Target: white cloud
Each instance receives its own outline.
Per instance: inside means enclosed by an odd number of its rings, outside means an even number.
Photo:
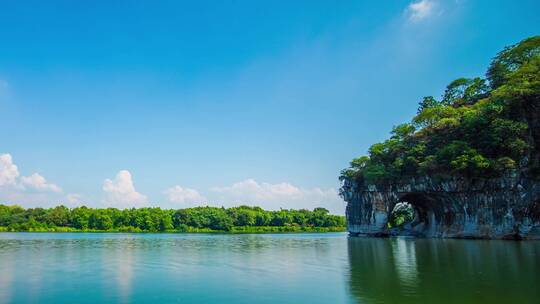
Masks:
[[[82,203],[82,199],[81,195],[74,193],[70,193],[66,195],[65,199],[66,199],[68,203],[73,204],[78,204]]]
[[[25,177],[21,177],[21,181],[22,185],[36,191],[51,192],[59,193],[63,190],[58,186],[54,184],[50,183],[47,183],[46,179],[44,177],[37,173],[33,173],[32,175]]]
[[[105,193],[104,203],[109,204],[116,205],[122,207],[131,207],[140,206],[145,204],[149,201],[146,196],[136,191],[133,183],[132,176],[130,172],[126,170],[120,170],[117,174],[113,180],[109,179],[105,179],[102,188]]]
[[[0,154],[0,186],[11,185],[15,185],[17,181],[19,174],[18,168],[13,162],[11,154]]]
[[[407,8],[407,11],[409,20],[414,22],[419,21],[428,17],[433,13],[434,6],[434,2],[430,0],[419,0],[421,1],[414,2],[410,4]]]
[[[45,207],[62,201],[62,188],[53,183],[49,183],[43,176],[38,173],[34,173],[28,176],[20,176],[18,168],[10,154],[0,154],[0,203],[9,204],[19,204],[25,206],[40,206]]]
[[[301,188],[285,182],[273,184],[264,182],[260,183],[253,179],[248,179],[235,183],[233,185],[224,187],[215,187],[210,190],[219,194],[222,202],[227,205],[234,205],[243,204],[258,205],[266,209],[293,208],[295,209],[302,208],[312,209],[316,207],[324,207],[335,212],[343,212],[344,203],[335,189],[331,188],[325,190],[320,188],[310,188],[312,189]]]
[[[197,190],[189,188],[184,188],[178,185],[176,185],[164,191],[164,193],[169,201],[175,203],[182,204],[181,208],[182,207],[194,206],[203,205],[207,201],[205,197],[200,194]]]
[[[242,200],[245,202],[250,201],[254,202],[261,201],[274,201],[282,199],[298,199],[302,194],[300,189],[288,183],[271,184],[267,183],[259,183],[253,179],[246,179],[246,180],[235,183],[231,186],[223,187],[215,187],[211,189],[216,192],[225,194],[235,199]]]

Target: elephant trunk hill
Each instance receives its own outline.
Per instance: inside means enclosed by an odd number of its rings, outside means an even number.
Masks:
[[[389,236],[400,235],[428,237],[511,239],[540,239],[540,35],[526,39],[515,45],[506,48],[496,55],[489,67],[485,78],[460,78],[450,82],[440,100],[427,96],[420,102],[417,114],[411,122],[394,127],[390,139],[370,146],[369,155],[352,160],[350,166],[342,171],[340,178],[343,182],[341,194],[347,203],[346,213],[348,230],[353,235]]]

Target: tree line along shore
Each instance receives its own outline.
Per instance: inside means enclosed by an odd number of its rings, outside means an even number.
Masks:
[[[51,208],[24,208],[14,205],[0,205],[0,232],[212,232],[235,233],[271,233],[294,232],[332,232],[345,231],[345,216],[331,215],[328,210],[323,208],[316,208],[312,210],[300,209],[301,210],[284,209],[273,211],[264,210],[260,207],[242,206],[229,208],[209,207],[199,207],[180,209],[163,209],[156,207],[123,209],[111,208],[90,208],[83,206],[70,209],[62,205]]]

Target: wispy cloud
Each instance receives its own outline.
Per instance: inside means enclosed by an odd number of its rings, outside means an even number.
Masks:
[[[178,186],[180,185],[176,185],[164,191],[164,193],[169,201],[173,203],[177,204],[176,208],[182,208],[196,206],[204,205],[206,203],[207,199],[198,192],[197,190],[189,188]]]
[[[21,177],[21,182],[24,186],[33,190],[48,192],[53,192],[58,193],[62,192],[62,191],[61,187],[57,186],[58,185],[52,183],[48,183],[44,177],[37,173],[33,173],[32,175],[25,177]]]
[[[78,205],[82,203],[82,196],[79,194],[74,193],[70,193],[66,195],[66,198],[67,202],[73,205]]]
[[[434,11],[435,4],[433,1],[429,0],[419,0],[421,1],[414,2],[410,4],[407,8],[406,12],[408,15],[408,19],[413,22],[417,22],[422,20],[432,15]]]
[[[229,186],[213,188],[210,190],[220,195],[220,199],[223,204],[228,206],[241,204],[258,205],[264,208],[271,209],[288,208],[306,208],[311,209],[315,207],[325,207],[331,210],[339,210],[344,204],[335,189],[331,188],[328,189],[314,188],[309,189],[298,187],[290,183],[284,182],[272,184],[273,183],[259,182],[251,178],[233,184]]]

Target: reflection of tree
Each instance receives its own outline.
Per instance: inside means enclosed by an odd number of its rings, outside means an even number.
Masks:
[[[352,296],[360,303],[528,303],[540,297],[540,291],[537,287],[540,280],[540,262],[537,258],[540,254],[540,242],[479,241],[459,240],[398,239],[349,238],[348,249],[350,267],[349,280],[349,288]]]

